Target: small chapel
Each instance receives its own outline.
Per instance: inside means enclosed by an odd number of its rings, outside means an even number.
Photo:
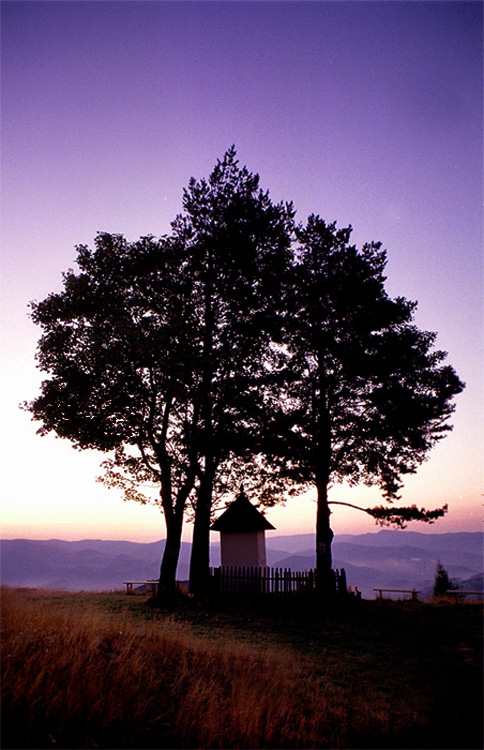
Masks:
[[[267,565],[266,558],[265,531],[276,529],[250,501],[241,486],[240,493],[212,525],[211,529],[220,533],[221,543],[221,566],[248,567],[261,568]]]

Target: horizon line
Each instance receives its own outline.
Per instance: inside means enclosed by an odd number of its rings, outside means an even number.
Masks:
[[[124,542],[132,544],[157,544],[166,541],[166,537],[164,537],[150,541],[142,541],[123,538],[113,538],[85,537],[73,539],[65,539],[58,537],[43,537],[10,536],[6,537],[0,537],[0,543],[8,541],[59,542],[69,543],[88,542]],[[444,536],[459,534],[480,534],[484,535],[484,530],[466,530],[439,532],[431,531],[420,531],[405,529],[398,529],[384,528],[373,532],[369,531],[360,533],[344,533],[335,535],[333,543],[337,542],[337,539],[346,536],[356,537],[367,536],[375,536],[382,533],[415,534],[433,536],[439,535]],[[302,532],[291,534],[275,534],[265,539],[267,540],[279,538],[286,538],[300,536],[315,536],[315,532]],[[191,540],[182,540],[182,544],[192,545]]]

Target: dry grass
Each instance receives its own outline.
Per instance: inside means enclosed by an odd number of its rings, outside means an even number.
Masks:
[[[247,645],[214,644],[191,634],[173,622],[135,624],[130,618],[110,617],[96,610],[55,607],[44,593],[7,590],[3,592],[4,627],[2,636],[4,709],[11,717],[6,728],[11,747],[173,747],[255,747],[298,746],[302,735],[306,738],[320,736],[320,725],[332,726],[342,717],[328,706],[328,696],[321,688],[309,695],[298,695],[304,687],[304,671],[293,655],[285,651],[258,648]]]
[[[408,736],[429,724],[431,707],[418,695],[403,691],[390,679],[380,684],[371,679],[363,685],[354,676],[365,670],[364,662],[347,675],[331,653],[305,654],[281,644],[271,646],[241,641],[235,637],[211,639],[168,617],[144,621],[128,610],[110,614],[101,609],[95,595],[56,595],[52,592],[6,589],[2,591],[3,627],[2,642],[3,748],[12,748],[274,748],[407,747]]]

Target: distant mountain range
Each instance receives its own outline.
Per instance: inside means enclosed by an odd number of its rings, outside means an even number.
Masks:
[[[333,545],[333,562],[335,568],[345,568],[349,585],[360,589],[366,598],[374,598],[373,587],[398,588],[418,588],[426,595],[431,594],[437,561],[441,561],[451,578],[459,582],[459,586],[479,590],[483,589],[484,553],[484,533],[468,532],[437,534],[391,530],[384,530],[376,533],[337,536]],[[101,590],[120,589],[124,580],[157,579],[164,542],[144,543],[121,541],[86,540],[74,542],[55,540],[44,541],[17,539],[0,541],[1,582],[8,585],[73,590]],[[267,537],[267,561],[269,566],[297,570],[305,570],[315,567],[315,534]],[[187,580],[191,545],[183,542],[178,570],[178,580]],[[213,544],[211,550],[211,565],[220,565],[220,544]]]

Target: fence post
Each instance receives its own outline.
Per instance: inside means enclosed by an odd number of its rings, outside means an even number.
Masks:
[[[277,568],[245,566],[220,566],[216,568],[210,568],[211,587],[214,592],[236,594],[240,593],[253,594],[289,594],[297,591],[319,589],[317,571],[312,569],[304,571],[293,571],[288,568]],[[325,574],[325,585],[322,590],[328,598],[343,597],[348,594],[347,586],[346,571],[342,569],[332,569]]]
[[[221,594],[221,567],[218,568],[211,568],[210,570],[213,583],[213,589],[216,594]]]
[[[339,585],[338,589],[338,593],[343,596],[346,596],[348,592],[347,587],[347,582],[345,569],[342,568],[340,571]]]

